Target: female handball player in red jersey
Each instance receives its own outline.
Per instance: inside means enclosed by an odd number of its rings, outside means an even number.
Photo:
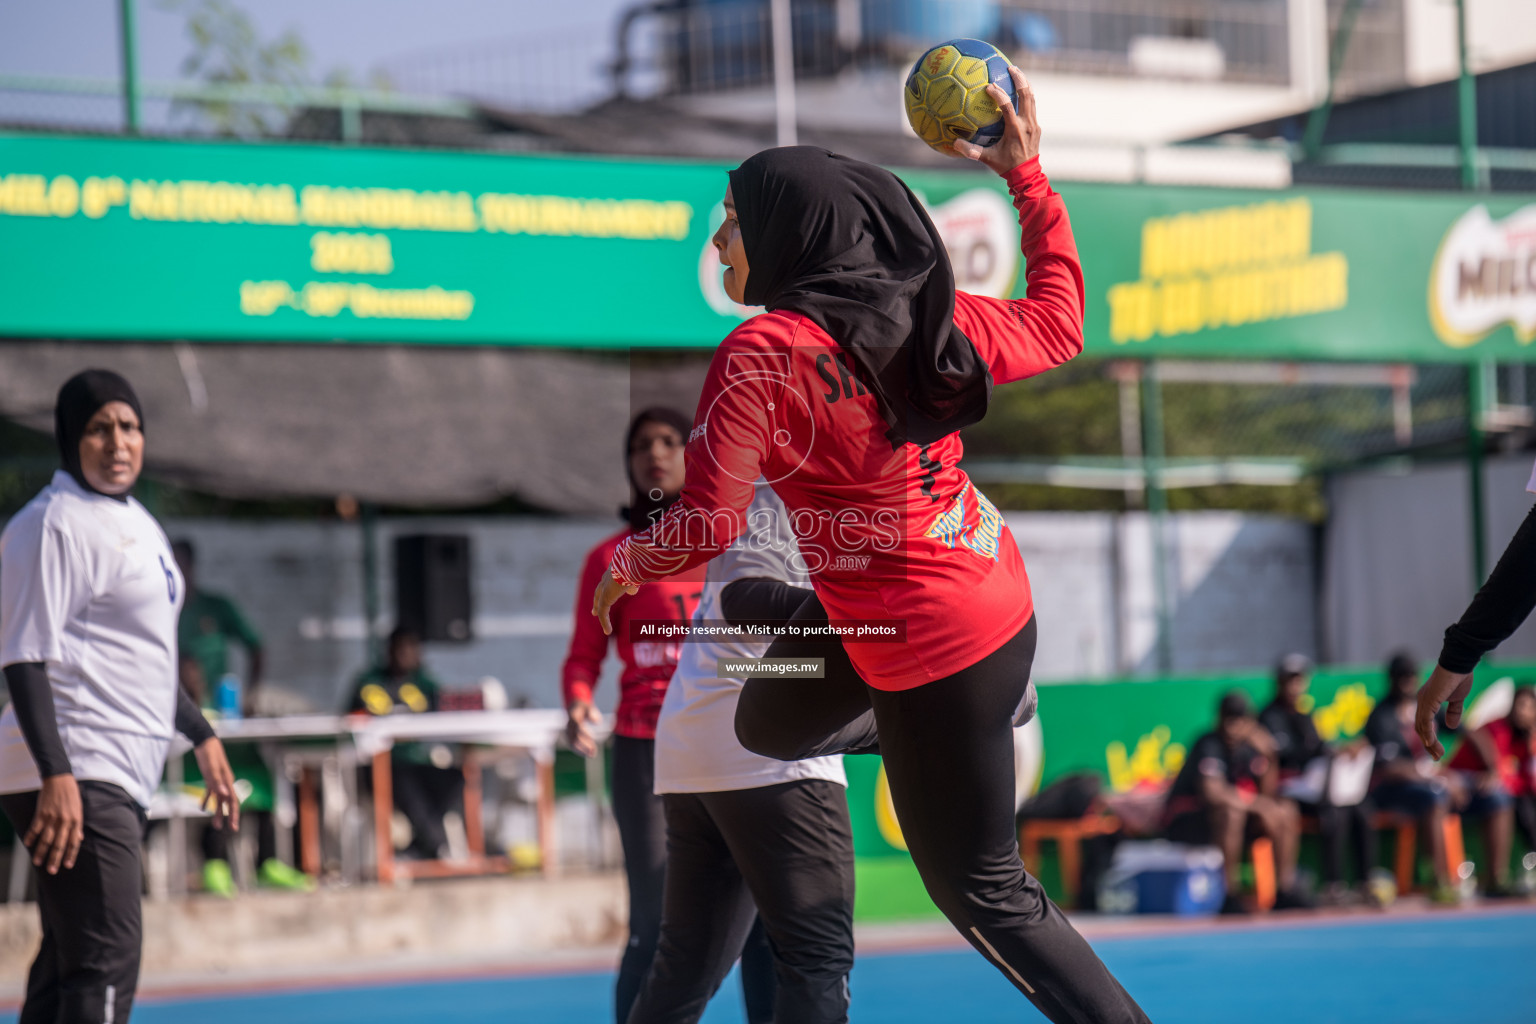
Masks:
[[[914,195],[888,171],[806,146],[763,151],[730,174],[725,221],[717,235],[727,295],[768,310],[732,331],[715,354],[689,438],[683,492],[655,525],[620,542],[594,593],[593,610],[607,631],[612,603],[638,586],[700,565],[736,538],[760,475],[782,497],[812,576],[814,592],[789,622],[799,634],[775,640],[766,657],[824,657],[825,679],[752,678],[743,689],[736,714],[737,735],[748,750],[785,760],[876,747],[883,756],[898,819],[929,894],[958,930],[1053,1022],[1143,1022],[1148,1018],[1022,866],[1016,838],[1012,725],[1033,712],[1029,676],[1035,644],[1034,610],[1020,552],[997,511],[957,466],[963,450],[957,430],[984,417],[992,385],[1033,377],[1081,352],[1084,292],[1067,210],[1039,167],[1036,105],[1021,72],[1012,68],[1023,116],[991,85],[1006,120],[1004,138],[988,150],[959,141],[954,148],[1003,175],[1019,213],[1028,298],[1004,301],[957,292],[942,240]],[[825,634],[828,625],[904,627],[904,642],[842,642]]]
[[[656,722],[681,649],[679,640],[637,641],[628,634],[630,621],[688,624],[704,587],[701,571],[647,585],[615,606],[612,619],[618,623],[617,652],[623,663],[612,751],[612,802],[623,851],[629,891],[629,934],[614,993],[617,1024],[626,1022],[654,956],[661,923],[666,856],[663,802],[653,791]],[[575,751],[590,758],[598,752],[592,730],[602,719],[592,699],[610,643],[587,609],[586,596],[592,593],[618,545],[636,531],[645,529],[677,498],[684,481],[683,449],[690,424],[685,415],[671,408],[655,407],[642,410],[631,422],[625,438],[625,462],[632,493],[630,506],[624,510],[628,525],[589,551],[578,587],[574,631],[562,672],[562,695],[569,714],[567,739]],[[747,999],[749,1024],[771,1021],[775,987],[771,951],[757,925],[743,952],[743,989]]]

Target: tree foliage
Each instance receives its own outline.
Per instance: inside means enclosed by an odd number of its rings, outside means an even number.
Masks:
[[[162,9],[183,15],[191,50],[179,69],[182,75],[208,84],[302,86],[311,82],[311,55],[301,36],[291,27],[272,39],[263,39],[248,14],[228,0],[160,0]],[[287,104],[250,104],[205,98],[177,103],[176,109],[189,112],[207,123],[216,134],[239,137],[258,137],[279,134],[292,110]]]

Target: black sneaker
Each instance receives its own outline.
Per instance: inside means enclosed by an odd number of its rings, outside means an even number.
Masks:
[[[1225,916],[1247,915],[1252,913],[1239,895],[1235,893],[1228,893],[1223,900],[1219,913]]]
[[[1315,902],[1309,894],[1297,888],[1277,892],[1273,909],[1278,910],[1309,909],[1315,909]]]

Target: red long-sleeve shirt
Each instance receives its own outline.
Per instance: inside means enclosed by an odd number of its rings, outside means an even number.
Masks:
[[[1486,764],[1478,747],[1469,739],[1465,738],[1448,764],[1449,768],[1470,772],[1495,771],[1511,796],[1525,796],[1536,791],[1536,738],[1517,735],[1508,718],[1491,720],[1481,729],[1487,736],[1497,755],[1498,763],[1494,765]]]
[[[621,597],[612,609],[613,637],[623,668],[619,681],[620,695],[614,726],[617,735],[643,739],[653,739],[666,689],[678,662],[682,647],[676,642],[634,642],[628,624],[638,620],[679,623],[690,621],[702,591],[702,573],[691,573],[686,578],[647,583],[634,595]],[[576,700],[591,701],[611,642],[591,612],[593,594],[618,544],[633,532],[627,527],[595,546],[588,554],[576,592],[573,636],[562,671],[562,695],[567,708]]]
[[[617,544],[610,570],[619,581],[639,583],[661,578],[705,562],[741,534],[755,479],[764,476],[784,501],[819,597],[831,620],[905,622],[907,643],[849,643],[848,656],[870,686],[891,690],[911,688],[971,666],[1011,638],[1034,613],[1028,581],[1017,547],[997,510],[957,467],[964,449],[957,433],[926,446],[908,443],[893,452],[877,404],[854,372],[854,361],[819,326],[803,315],[781,309],[746,321],[726,338],[712,360],[686,451],[686,482],[680,498],[654,527]],[[1020,218],[1028,297],[1003,301],[957,292],[954,319],[1000,384],[1036,376],[1081,352],[1084,284],[1067,211],[1034,159],[1005,176]]]

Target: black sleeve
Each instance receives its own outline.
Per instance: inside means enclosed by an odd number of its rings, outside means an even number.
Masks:
[[[1368,718],[1363,734],[1374,749],[1376,765],[1385,765],[1401,760],[1411,760],[1413,756],[1409,749],[1392,705],[1384,701],[1378,704]]]
[[[177,687],[178,696],[175,717],[175,729],[189,739],[195,747],[216,735],[213,729],[192,697],[183,688]]]
[[[795,587],[776,579],[757,577],[748,577],[733,581],[723,588],[720,599],[721,613],[729,624],[738,626],[746,623],[765,622],[779,622],[789,619],[814,592],[808,589]]]
[[[1478,592],[1459,621],[1446,630],[1439,664],[1449,672],[1469,673],[1481,658],[1509,637],[1525,620],[1536,605],[1536,506],[1532,507],[1501,557],[1491,576]]]
[[[1301,733],[1303,761],[1309,761],[1328,752],[1328,745],[1321,737],[1310,715],[1302,715],[1297,718]]]
[[[1278,755],[1283,762],[1291,754],[1292,736],[1288,716],[1282,708],[1272,705],[1263,710],[1259,717],[1260,724],[1273,738]]]
[[[20,730],[42,778],[73,773],[59,732],[51,686],[43,662],[28,662],[6,665],[3,671]]]
[[[1225,746],[1215,734],[1206,734],[1196,744],[1189,755],[1189,759],[1194,762],[1197,775],[1203,776],[1218,777],[1230,782],[1231,772],[1229,756]]]

